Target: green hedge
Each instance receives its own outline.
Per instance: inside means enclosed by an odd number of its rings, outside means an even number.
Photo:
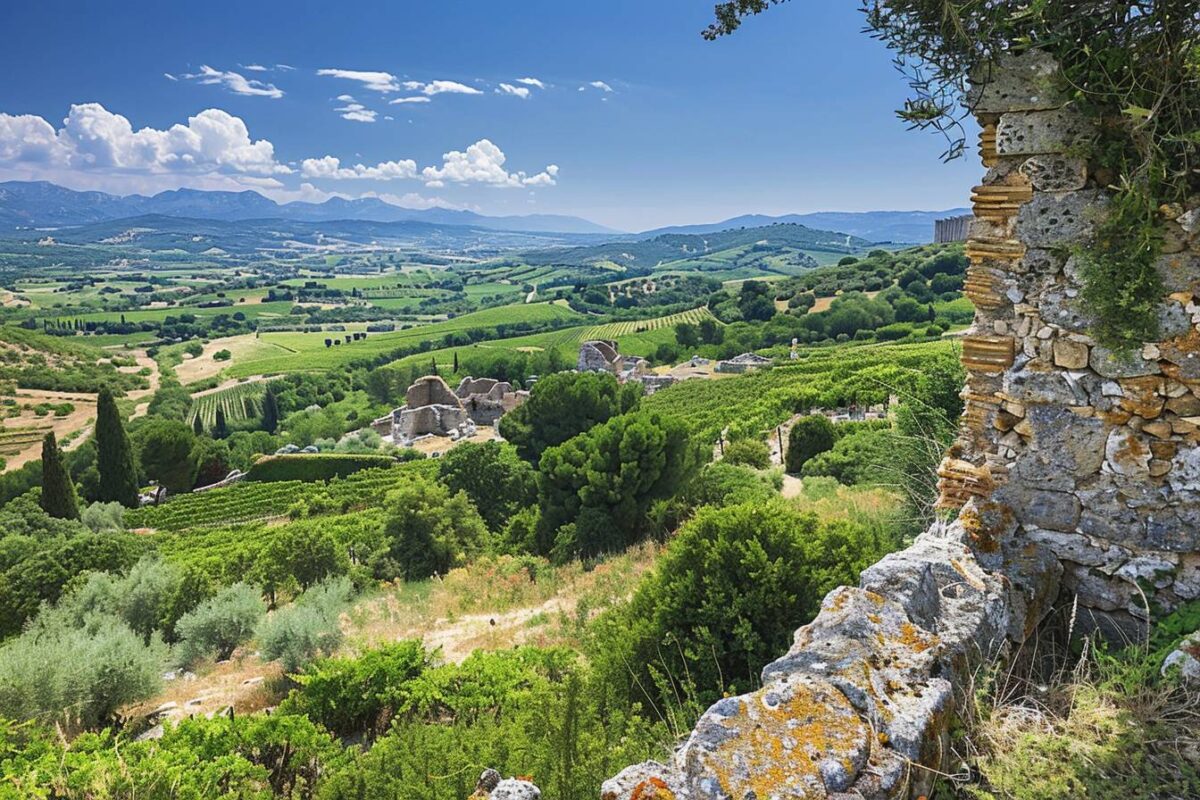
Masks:
[[[291,454],[267,456],[256,462],[247,473],[247,481],[269,482],[298,480],[303,481],[324,481],[336,477],[343,477],[367,468],[393,466],[397,459],[386,455],[348,454]]]

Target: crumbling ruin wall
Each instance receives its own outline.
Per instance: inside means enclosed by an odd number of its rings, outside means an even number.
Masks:
[[[968,376],[960,437],[939,470],[942,507],[961,510],[955,523],[937,523],[908,548],[863,571],[859,588],[843,587],[827,596],[815,621],[799,629],[790,652],[764,669],[762,689],[715,703],[667,764],[649,762],[628,768],[602,786],[602,800],[669,797],[678,800],[766,798],[896,798],[925,796],[946,764],[949,726],[978,666],[1029,635],[1060,597],[1078,603],[1077,622],[1113,634],[1137,633],[1150,602],[1163,609],[1200,595],[1200,228],[1200,210],[1169,207],[1166,252],[1159,264],[1170,293],[1159,310],[1163,342],[1147,343],[1126,360],[1098,345],[1089,334],[1089,310],[1081,304],[1077,248],[1087,244],[1103,214],[1107,196],[1076,147],[1094,129],[1055,94],[1055,66],[1046,56],[1034,53],[1003,59],[989,81],[969,98],[983,128],[981,152],[988,174],[974,194],[975,215],[966,249],[971,261],[965,289],[977,307],[975,323],[962,344]]]

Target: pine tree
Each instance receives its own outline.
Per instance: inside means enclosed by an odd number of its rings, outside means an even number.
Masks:
[[[55,434],[51,431],[43,438],[42,455],[42,483],[41,506],[50,516],[63,519],[79,519],[80,515],[75,487],[62,460],[62,454],[57,445]]]
[[[138,493],[137,473],[133,450],[111,390],[104,386],[98,396],[96,426],[97,460],[99,475],[98,500],[105,502],[119,502],[129,508],[136,508],[139,502]]]
[[[197,413],[193,420],[192,428],[195,435],[200,437],[204,432],[203,422],[199,413]]]
[[[227,437],[229,433],[225,414],[222,408],[217,408],[215,416],[215,422],[212,434],[215,439],[223,439]]]
[[[272,388],[268,386],[264,394],[262,406],[262,427],[264,431],[274,434],[278,426],[279,418],[279,411],[277,398]]]
[[[454,374],[458,374],[459,370],[459,361],[457,351],[455,351],[453,355],[453,370]]]

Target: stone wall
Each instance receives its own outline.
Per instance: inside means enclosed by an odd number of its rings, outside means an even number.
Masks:
[[[1088,310],[1081,305],[1076,246],[1087,244],[1104,212],[1107,194],[1074,145],[1092,135],[1092,125],[1058,98],[1055,64],[1037,53],[1004,60],[968,97],[982,124],[981,152],[988,174],[973,195],[975,216],[966,248],[971,262],[965,289],[978,310],[961,355],[969,374],[959,438],[939,469],[942,508],[960,510],[955,523],[934,525],[911,546],[864,571],[859,588],[842,587],[826,597],[816,620],[798,630],[790,652],[764,669],[761,689],[711,706],[668,763],[647,762],[628,768],[602,786],[602,800],[820,798],[876,800],[927,795],[947,761],[949,726],[978,666],[1030,635],[1058,601],[1078,602],[1077,625],[1115,635],[1138,634],[1150,602],[1163,609],[1200,595],[1200,256],[1200,210],[1165,208],[1169,236],[1160,267],[1170,292],[1160,310],[1164,341],[1149,343],[1122,359],[1090,338]]]
[[[965,241],[969,233],[970,224],[973,219],[972,215],[965,215],[935,220],[933,243],[952,243]]]

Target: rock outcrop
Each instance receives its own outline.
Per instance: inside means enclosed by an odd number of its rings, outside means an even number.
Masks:
[[[1141,635],[1151,602],[1164,610],[1200,596],[1200,209],[1166,208],[1167,242],[1159,267],[1169,292],[1158,311],[1163,337],[1128,354],[1112,353],[1091,338],[1089,310],[1081,303],[1077,248],[1091,241],[1108,197],[1077,152],[1094,134],[1093,122],[1072,109],[1057,92],[1057,69],[1043,53],[1001,57],[967,99],[982,124],[981,155],[989,173],[974,193],[965,291],[977,308],[974,325],[963,340],[962,360],[969,373],[959,437],[940,468],[940,506],[959,513],[952,525],[936,524],[906,549],[863,571],[859,588],[843,587],[827,595],[817,618],[797,631],[792,650],[763,670],[762,689],[715,703],[667,763],[648,762],[630,767],[602,785],[602,800],[821,798],[876,800],[927,795],[946,764],[950,724],[978,666],[1029,636],[1061,597],[1077,604],[1077,626],[1117,638]],[[1194,643],[1171,657],[1166,668],[1198,671]]]

